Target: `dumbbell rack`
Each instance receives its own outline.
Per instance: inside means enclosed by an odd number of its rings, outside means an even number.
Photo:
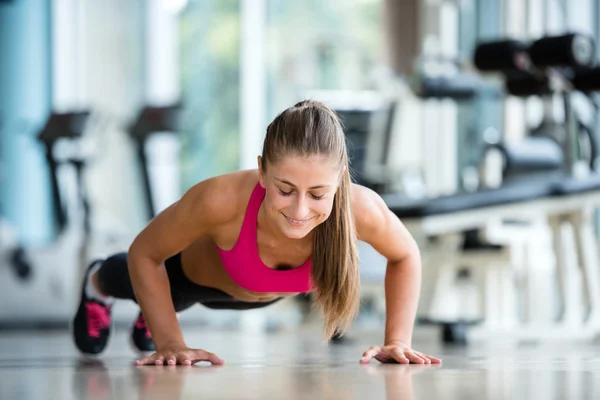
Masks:
[[[591,37],[572,33],[554,37],[545,37],[530,43],[512,40],[480,44],[475,52],[475,64],[482,71],[499,71],[505,75],[507,92],[515,96],[545,95],[559,95],[563,101],[564,115],[564,138],[556,138],[563,150],[563,175],[549,179],[548,185],[555,185],[552,196],[565,203],[572,203],[571,207],[547,206],[545,214],[551,233],[556,272],[559,303],[559,318],[561,328],[553,334],[560,336],[560,331],[570,336],[574,333],[592,335],[600,333],[600,284],[598,270],[600,266],[597,241],[593,233],[593,210],[600,205],[600,178],[592,172],[590,176],[583,178],[577,173],[581,158],[578,141],[578,127],[572,102],[573,91],[594,91],[599,89],[600,68],[595,68],[595,43]],[[583,291],[583,298],[588,308],[578,315],[574,282],[578,275],[569,267],[565,250],[565,226],[571,229],[575,245],[575,254]],[[539,334],[543,332],[531,328],[528,333]],[[533,292],[524,297],[532,303]],[[583,321],[577,319],[583,315]]]
[[[449,270],[466,264],[470,268],[483,271],[483,293],[486,305],[497,305],[488,308],[483,328],[489,328],[487,332],[514,333],[518,336],[531,338],[556,337],[568,338],[579,337],[589,338],[600,334],[600,281],[598,275],[600,264],[596,239],[593,233],[592,211],[600,205],[600,177],[595,173],[584,179],[574,174],[578,157],[571,96],[574,90],[591,91],[600,89],[600,68],[594,68],[595,46],[591,38],[573,34],[556,37],[546,37],[530,43],[511,40],[480,44],[475,54],[475,64],[483,72],[502,72],[508,82],[514,83],[517,78],[529,84],[517,88],[523,91],[517,95],[538,95],[552,92],[560,94],[564,101],[566,120],[562,173],[558,176],[491,189],[410,203],[392,196],[384,198],[391,210],[400,217],[422,246],[425,255],[423,270],[432,273],[431,285],[424,287],[420,312],[421,318],[437,314],[431,308],[433,299],[450,292],[451,282],[444,278]],[[527,303],[534,303],[536,294],[525,286],[520,288],[516,285],[517,273],[511,260],[511,250],[500,252],[463,251],[460,240],[450,240],[458,234],[470,229],[485,230],[491,221],[516,220],[528,223],[542,219],[549,226],[557,279],[559,314],[556,322],[539,326],[530,319],[522,321],[516,328],[513,323],[517,314],[516,303],[508,316],[502,309],[505,298],[511,292],[521,291]],[[565,255],[565,225],[571,227],[579,273],[569,267]],[[576,299],[581,291],[573,283],[580,276],[586,310],[581,311]],[[429,256],[442,248],[443,259]],[[455,322],[458,328],[462,321],[443,321],[446,325]],[[493,286],[504,287],[498,292],[492,293]],[[535,308],[530,308],[530,317],[536,314]],[[537,278],[531,275],[526,278],[531,282]],[[507,85],[508,93],[516,87]],[[432,245],[431,237],[439,238]]]

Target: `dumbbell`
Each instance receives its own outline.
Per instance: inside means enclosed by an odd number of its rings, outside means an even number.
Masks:
[[[537,40],[532,43],[528,51],[529,56],[533,64],[538,67],[570,67],[579,68],[593,65],[595,61],[595,45],[594,40],[591,36],[573,33],[560,36],[550,37],[545,37]]]
[[[592,66],[595,61],[595,43],[592,36],[574,33],[559,36],[545,37],[534,41],[529,44],[524,41],[516,40],[505,40],[480,43],[476,48],[474,56],[474,64],[480,71],[489,72],[494,71],[506,73],[511,73],[516,71],[529,72],[536,68],[553,67],[568,67],[579,68]]]
[[[571,80],[575,89],[576,89],[582,92],[587,92],[600,91],[600,67],[595,67],[591,68],[586,68],[575,70]]]
[[[523,97],[537,95],[537,96],[551,93],[550,82],[548,76],[545,74],[537,74],[525,72],[513,72],[506,77],[505,82],[505,88],[507,92],[514,96]]]
[[[500,41],[484,42],[477,45],[474,56],[474,64],[480,71],[487,72],[495,72],[524,71],[529,69],[529,58],[527,54],[528,46],[524,41],[514,40],[502,40]]]
[[[432,98],[449,98],[457,100],[470,100],[477,96],[481,89],[482,83],[479,77],[472,74],[462,72],[452,76],[428,77],[423,77],[419,79],[415,85],[415,92],[419,97],[427,99]]]

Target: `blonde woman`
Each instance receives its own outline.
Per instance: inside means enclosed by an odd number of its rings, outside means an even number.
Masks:
[[[385,283],[387,313],[384,344],[367,349],[360,360],[363,364],[374,358],[382,362],[429,364],[440,363],[440,359],[415,351],[411,345],[421,279],[419,250],[409,233],[375,192],[351,182],[345,138],[341,125],[335,113],[321,102],[303,101],[279,114],[268,127],[257,169],[236,172],[208,179],[192,187],[182,198],[155,217],[133,242],[128,251],[91,264],[83,284],[81,302],[74,320],[73,332],[76,345],[83,353],[98,354],[105,348],[110,334],[110,312],[114,299],[135,300],[142,309],[132,329],[133,341],[141,351],[155,351],[153,355],[137,360],[137,365],[190,365],[202,361],[220,364],[224,361],[211,352],[186,346],[176,313],[198,303],[210,308],[243,310],[268,306],[284,297],[311,292],[324,318],[326,338],[346,332],[358,313],[360,289],[357,249],[357,239],[369,243],[388,260]]]

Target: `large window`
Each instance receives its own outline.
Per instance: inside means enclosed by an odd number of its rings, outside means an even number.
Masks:
[[[264,111],[265,126],[280,111],[306,96],[307,92],[315,90],[358,90],[370,87],[370,74],[379,62],[382,48],[381,0],[352,0],[307,1],[265,0],[266,26],[252,28],[264,30],[264,52],[251,55],[264,58],[260,64],[266,77],[266,104],[259,108]],[[181,62],[183,97],[185,109],[182,139],[182,183],[185,190],[201,179],[239,169],[240,153],[240,138],[243,128],[240,123],[241,91],[241,45],[255,46],[241,40],[242,0],[204,0],[190,2],[181,17]]]
[[[314,0],[302,1],[268,0],[267,58],[268,64],[268,90],[267,119],[270,120],[280,111],[305,97],[307,92],[314,90],[357,90],[366,89],[371,86],[370,77],[375,66],[380,63],[383,48],[381,12],[382,2],[378,0],[330,0],[326,1]]]
[[[18,241],[27,245],[45,243],[52,238],[52,221],[48,181],[46,177],[46,168],[44,156],[35,137],[36,130],[45,123],[50,107],[50,75],[51,55],[48,41],[51,24],[51,10],[48,2],[12,2],[15,4],[0,4],[0,220],[0,231],[8,227],[14,232]],[[0,232],[0,241],[7,237]]]
[[[238,168],[239,152],[239,130],[240,20],[239,0],[204,0],[191,1],[181,18],[181,61],[183,99],[185,108],[181,150],[182,164],[182,184],[185,190],[197,182],[208,177],[232,171]]]

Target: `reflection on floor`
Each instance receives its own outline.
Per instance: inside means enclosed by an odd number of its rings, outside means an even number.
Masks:
[[[205,329],[185,329],[188,345],[212,351],[227,362],[223,367],[212,367],[204,364],[191,367],[136,367],[132,364],[136,356],[127,345],[126,331],[116,332],[106,353],[100,358],[84,359],[75,351],[67,332],[0,332],[0,400],[57,399],[164,399],[175,400],[193,398],[216,399],[526,399],[600,399],[600,346],[591,343],[551,344],[477,343],[464,348],[441,347],[432,335],[417,335],[414,345],[418,350],[443,358],[443,366],[383,365],[375,361],[365,367],[358,362],[363,352],[372,345],[379,344],[381,337],[380,333],[352,332],[351,342],[341,345],[321,346],[318,331],[256,335],[245,335],[239,332],[210,332]]]

